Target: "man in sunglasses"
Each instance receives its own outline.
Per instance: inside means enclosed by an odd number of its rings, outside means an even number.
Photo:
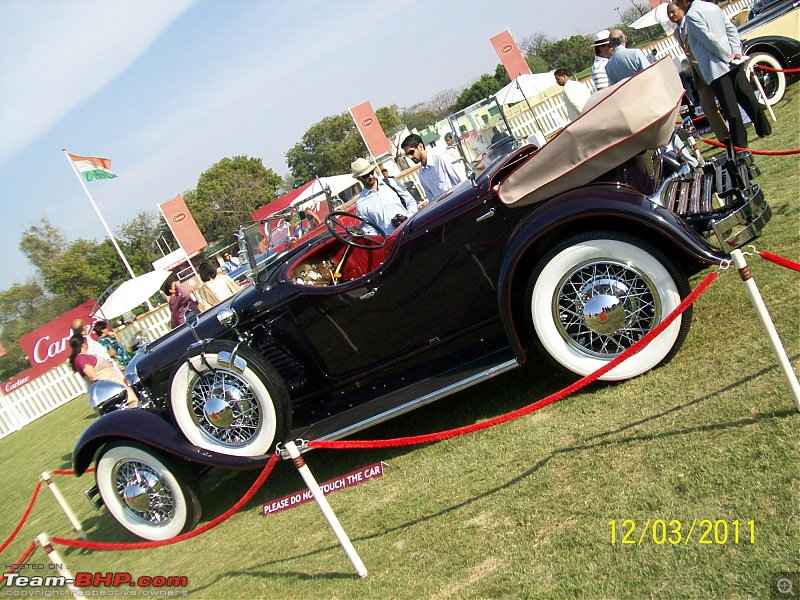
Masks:
[[[401,142],[401,146],[406,156],[416,164],[420,164],[419,177],[426,196],[430,202],[464,180],[464,176],[455,166],[451,157],[447,154],[435,148],[426,148],[420,136],[412,133]]]
[[[357,214],[368,219],[379,227],[388,235],[394,232],[397,227],[409,217],[417,212],[418,208],[416,201],[408,192],[399,181],[392,177],[382,178],[376,176],[376,168],[374,164],[363,158],[359,158],[351,164],[351,173],[361,184],[363,188],[356,201],[356,210]],[[364,230],[367,235],[377,235],[377,231],[368,225],[364,225]]]

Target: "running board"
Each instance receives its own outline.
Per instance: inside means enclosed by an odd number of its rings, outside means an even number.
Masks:
[[[467,365],[451,375],[446,374],[394,392],[381,399],[358,406],[325,420],[316,423],[300,433],[297,437],[308,441],[321,440],[335,440],[343,438],[465,389],[520,366],[516,359],[488,365],[486,360],[476,361],[479,365]],[[501,352],[507,357],[510,352]],[[410,396],[415,399],[407,400]],[[493,355],[495,359],[500,357]]]

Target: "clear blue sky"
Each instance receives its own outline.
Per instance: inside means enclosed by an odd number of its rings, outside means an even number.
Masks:
[[[375,108],[392,104],[407,106],[429,99],[441,90],[464,87],[483,73],[492,73],[499,61],[488,39],[508,28],[518,42],[540,30],[555,38],[592,33],[618,22],[616,7],[628,8],[630,0],[509,1],[437,0],[363,1],[333,0],[1,0],[0,7],[0,245],[5,267],[0,273],[0,291],[35,274],[18,248],[21,233],[46,215],[68,238],[104,239],[105,232],[60,149],[79,155],[108,157],[118,178],[87,184],[112,231],[141,210],[155,211],[158,204],[195,187],[199,175],[223,157],[245,154],[260,159],[281,176],[288,172],[284,155],[313,123],[368,100]]]

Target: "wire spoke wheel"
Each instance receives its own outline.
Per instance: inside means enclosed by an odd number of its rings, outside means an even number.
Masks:
[[[258,434],[262,425],[262,414],[257,399],[245,380],[231,372],[217,369],[203,372],[195,381],[190,392],[191,412],[196,425],[211,439],[229,448],[240,448],[250,443]],[[216,406],[221,407],[221,412],[206,412]]]
[[[654,327],[661,318],[661,308],[658,296],[654,294],[652,282],[642,273],[634,268],[616,261],[604,262],[593,262],[580,266],[564,278],[554,299],[553,308],[553,320],[558,323],[562,337],[578,349],[601,358],[612,358],[635,343]],[[593,326],[593,322],[585,317],[585,309],[591,300],[600,297],[622,308],[623,322],[610,325],[607,332],[601,328]]]

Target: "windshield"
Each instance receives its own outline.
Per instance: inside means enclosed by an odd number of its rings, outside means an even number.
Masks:
[[[487,171],[492,164],[504,158],[517,147],[517,143],[511,132],[503,111],[496,98],[492,97],[474,104],[467,108],[452,115],[448,118],[469,171],[474,172],[477,177]]]

